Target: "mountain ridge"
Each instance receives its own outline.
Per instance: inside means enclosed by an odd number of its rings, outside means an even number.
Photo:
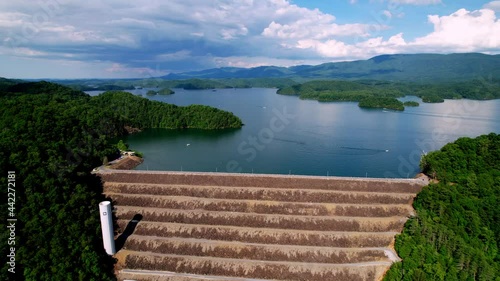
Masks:
[[[188,79],[192,78],[207,79],[240,78],[290,78],[310,80],[325,79],[355,80],[366,79],[393,81],[430,82],[456,81],[496,77],[500,77],[500,55],[491,55],[479,53],[455,53],[453,54],[390,54],[376,56],[366,60],[361,60],[341,62],[332,62],[315,65],[300,65],[288,67],[270,66],[263,66],[248,68],[226,67],[179,73],[173,73],[160,77],[169,80]]]

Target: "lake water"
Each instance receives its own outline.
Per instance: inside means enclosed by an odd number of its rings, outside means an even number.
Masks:
[[[152,129],[127,137],[126,141],[133,149],[143,152],[145,161],[137,169],[144,170],[203,171],[286,174],[405,178],[414,176],[420,171],[418,166],[422,153],[440,149],[443,145],[464,136],[473,137],[492,132],[500,133],[500,100],[487,101],[449,100],[440,104],[427,104],[420,102],[420,107],[408,108],[403,112],[359,108],[356,103],[349,102],[333,103],[324,103],[308,100],[301,100],[297,97],[277,95],[275,89],[252,88],[248,89],[188,90],[175,89],[176,94],[168,96],[154,96],[146,98],[178,105],[203,104],[232,112],[241,118],[245,125],[242,129],[217,131]],[[129,91],[136,94],[144,94],[148,89]],[[401,100],[421,100],[415,97],[407,97]],[[88,92],[94,95],[100,92]]]

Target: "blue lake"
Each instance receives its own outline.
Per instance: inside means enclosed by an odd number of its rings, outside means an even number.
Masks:
[[[458,100],[448,100],[440,104],[427,104],[420,102],[420,107],[407,107],[403,113],[386,110],[360,109],[355,102],[325,103],[308,100],[301,100],[297,97],[277,95],[275,89],[252,88],[248,89],[189,90],[175,89],[175,95],[146,97],[153,100],[179,105],[202,104],[233,112],[242,119],[245,125],[242,129],[217,131],[153,129],[129,136],[126,140],[132,148],[144,153],[145,162],[136,169],[259,173],[372,177],[394,177],[403,178],[415,176],[419,171],[418,165],[422,154],[438,149],[460,137],[474,137],[492,132],[500,133],[500,100],[486,101]],[[148,89],[129,91],[135,94],[144,94]],[[421,100],[415,97],[407,97],[401,100]],[[93,96],[100,92],[88,92]]]

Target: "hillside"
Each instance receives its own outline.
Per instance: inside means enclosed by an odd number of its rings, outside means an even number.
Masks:
[[[156,101],[152,101],[126,92],[115,92],[111,91],[92,98],[90,103],[92,107],[98,108],[115,113],[121,117],[127,117],[124,121],[126,125],[141,129],[148,128],[162,128],[175,129],[179,128],[216,129],[241,128],[243,125],[240,119],[231,113],[207,106],[201,105],[191,105],[183,107]]]
[[[162,88],[181,88],[191,90],[225,88],[249,88],[253,87],[260,88],[287,87],[298,83],[290,78],[273,78],[268,77],[264,78],[234,78],[212,79],[203,79],[195,78],[172,80],[158,78],[136,79],[94,80],[96,79],[68,80],[54,80],[52,81],[72,88],[78,90],[92,91],[97,90],[116,90],[112,88],[115,88],[119,90],[139,88],[156,88],[159,90]]]
[[[444,102],[444,99],[463,99],[461,98],[480,100],[484,100],[500,98],[500,81],[494,81],[486,83],[484,81],[474,80],[463,82],[438,83],[434,84],[399,83],[394,83],[383,81],[366,80],[352,81],[324,80],[317,80],[278,89],[277,94],[298,96],[302,99],[310,99],[317,100],[321,102],[344,101],[361,101],[371,98],[371,101],[367,104],[373,104],[373,98],[377,98],[381,107],[392,108],[389,105],[395,102],[394,98],[412,95],[422,98],[423,102],[435,103],[436,102]],[[402,104],[397,104],[394,109],[401,108]],[[389,100],[384,98],[392,98]]]
[[[432,152],[423,158],[421,164],[423,172],[440,181],[423,188],[413,203],[417,215],[406,223],[403,233],[397,237],[395,247],[403,261],[394,265],[388,273],[385,280],[499,280],[500,264],[500,208],[498,204],[500,200],[500,135],[492,133],[475,138],[461,138],[454,142],[446,145],[439,151]]]
[[[170,80],[177,79],[204,78],[263,78],[261,77],[311,79],[344,79],[348,80],[369,79],[392,81],[408,81],[420,83],[470,80],[491,77],[500,77],[500,55],[488,55],[476,53],[448,54],[447,55],[435,54],[408,54],[382,55],[366,60],[344,62],[326,63],[314,66],[304,65],[289,67],[264,66],[252,68],[221,68],[190,72],[170,74],[161,78]]]
[[[119,155],[115,139],[126,133],[125,127],[144,128],[156,127],[169,128],[200,128],[209,129],[241,126],[241,120],[231,113],[204,106],[181,107],[153,101],[122,92],[110,92],[94,97],[61,85],[45,82],[19,83],[8,80],[0,80],[0,171],[0,184],[5,187],[1,191],[2,198],[8,198],[7,193],[14,194],[15,202],[5,200],[0,204],[2,217],[16,218],[16,264],[17,280],[116,280],[113,271],[114,260],[104,253],[100,232],[99,214],[96,209],[100,201],[104,200],[102,182],[90,173],[92,169],[103,164],[104,159],[116,159]],[[11,280],[8,272],[9,264],[4,262],[0,275],[0,280]],[[9,244],[0,243],[0,252],[8,254]],[[0,227],[6,229],[8,221],[2,220]],[[4,230],[2,237],[7,241],[9,233]],[[15,178],[15,185],[6,185]]]

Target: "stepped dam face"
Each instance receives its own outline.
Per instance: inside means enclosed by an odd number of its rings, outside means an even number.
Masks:
[[[98,173],[104,184],[104,192],[112,201],[117,222],[116,250],[118,280],[350,280],[380,280],[392,264],[399,259],[392,247],[395,235],[401,232],[406,221],[413,213],[412,203],[415,196],[427,182],[420,179],[380,179],[269,175],[176,172],[129,171],[103,170]]]

